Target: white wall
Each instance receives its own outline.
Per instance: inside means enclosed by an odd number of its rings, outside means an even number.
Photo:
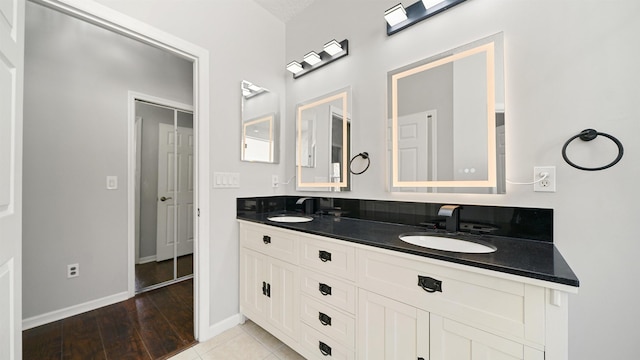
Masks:
[[[151,47],[28,2],[26,18],[24,129],[23,316],[27,319],[106,297],[127,292],[127,172],[128,94],[130,90],[184,103],[192,103],[192,63]],[[72,279],[66,279],[66,265],[79,262],[80,277]],[[106,190],[106,175],[118,176],[119,190]]]
[[[284,191],[282,187],[275,190],[271,188],[271,174],[277,174],[284,180],[284,164],[249,163],[240,161],[241,128],[241,99],[240,84],[244,78],[281,95],[279,100],[284,107],[284,24],[251,0],[191,0],[187,2],[177,2],[173,0],[98,0],[103,4],[208,50],[210,54],[211,133],[210,138],[212,172],[240,172],[240,189],[211,189],[211,242],[210,246],[211,290],[210,318],[213,325],[237,314],[239,310],[238,287],[238,237],[235,202],[237,197],[259,195],[269,195]],[[283,149],[287,149],[285,140]]]
[[[351,55],[297,80],[287,79],[287,138],[294,138],[294,104],[350,84],[353,88],[353,153],[368,151],[373,164],[365,174],[353,177],[353,191],[343,196],[365,198],[554,208],[555,212],[555,244],[581,280],[580,294],[570,296],[570,359],[634,359],[640,357],[640,349],[637,344],[640,294],[636,287],[640,273],[640,243],[634,225],[639,216],[640,189],[637,185],[640,173],[637,135],[640,131],[639,83],[640,33],[640,2],[633,0],[598,1],[594,0],[470,0],[446,12],[389,37],[386,33],[383,12],[399,1],[392,0],[353,1],[324,0],[315,2],[308,10],[287,24],[287,61],[299,60],[310,50],[320,51],[326,41],[349,39]],[[415,194],[391,194],[386,191],[385,134],[387,72],[413,62],[502,31],[505,42],[507,177],[514,181],[530,181],[534,165],[556,165],[558,181],[556,193],[532,193],[532,186],[507,185],[507,195]],[[625,156],[619,164],[605,171],[585,172],[569,167],[561,158],[561,147],[568,138],[589,127],[614,135],[625,144]],[[615,148],[600,138],[591,143],[572,146],[573,159],[587,166],[601,165],[615,158]],[[286,160],[288,174],[293,174],[294,158],[290,155]],[[284,153],[294,154],[294,143],[288,142]]]

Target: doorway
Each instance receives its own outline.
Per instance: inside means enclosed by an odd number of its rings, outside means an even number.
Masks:
[[[136,144],[135,158],[135,251],[135,293],[144,292],[185,280],[193,277],[194,223],[193,192],[194,188],[193,167],[193,115],[192,106],[159,99],[148,101],[153,97],[133,94],[135,113],[134,131]]]
[[[208,51],[204,49],[158,30],[136,20],[122,16],[107,8],[87,3],[62,0],[46,0],[36,2],[66,14],[151,46],[190,61],[193,72],[193,85],[189,87],[193,92],[194,163],[194,253],[195,323],[196,337],[206,337],[209,330],[209,265],[207,259],[209,255],[209,141],[209,76]],[[123,275],[124,268],[120,266],[117,270],[117,276],[112,276],[113,272],[107,271],[95,272],[109,276],[118,281],[97,281],[95,286],[105,294],[94,294],[84,286],[76,287],[88,294],[87,298],[92,301],[71,306],[60,312],[47,313],[25,319],[26,326],[33,326],[76,314],[131,297],[134,293],[133,279],[126,289],[120,284],[126,279]],[[126,213],[134,211],[134,192],[124,191],[123,181],[120,181],[119,190],[104,192],[110,196],[119,195],[120,203],[125,199],[128,203],[126,211],[123,206],[115,213],[123,222],[126,217]],[[104,175],[120,175],[120,179],[127,177],[127,189],[134,186],[133,175],[135,164],[126,164],[119,162],[118,173],[99,171],[100,175],[96,181],[104,189]],[[104,248],[113,249],[118,252],[123,266],[125,262],[123,251],[124,231],[123,226],[110,226],[118,229],[122,233],[112,239],[118,239],[118,247],[109,241],[95,242]],[[124,133],[127,125],[124,108],[119,115],[108,117],[121,121],[119,146],[123,153],[117,158],[126,161]],[[127,252],[126,265],[130,274],[134,272],[135,249],[133,240]],[[80,262],[94,266],[98,262],[105,263],[109,257],[103,251],[98,251],[94,257]],[[122,55],[121,51],[108,51],[103,51],[95,53],[106,59],[126,59],[115,55]],[[126,237],[134,238],[135,223],[126,223]],[[107,99],[121,99],[119,94],[97,97],[102,102]],[[88,266],[84,266],[82,275],[77,282],[89,278]],[[88,163],[92,165],[96,157],[80,151],[80,155],[89,159]],[[129,133],[128,150],[131,154],[134,145],[133,136]],[[96,82],[83,88],[88,89],[99,88],[104,83]],[[91,214],[87,210],[96,208],[88,205],[80,214]],[[103,113],[94,111],[88,118],[96,118]],[[113,182],[107,181],[107,186],[115,188],[118,178]],[[117,293],[111,289],[103,290],[107,285],[119,288]],[[98,133],[93,129],[87,126],[86,133]],[[59,257],[49,256],[53,261],[62,262]],[[104,136],[99,144],[110,143]],[[204,213],[202,218],[196,217],[196,211]],[[73,224],[86,224],[90,226],[91,222],[77,222]],[[106,131],[110,134],[117,127],[112,127]],[[38,297],[23,296],[25,300]],[[135,87],[144,91],[147,87]],[[68,294],[69,290],[58,293]],[[56,114],[57,118],[62,118],[61,114]],[[103,41],[94,41],[102,45]],[[87,122],[79,122],[86,126]],[[68,212],[60,210],[60,214]],[[38,289],[43,287],[33,286]]]

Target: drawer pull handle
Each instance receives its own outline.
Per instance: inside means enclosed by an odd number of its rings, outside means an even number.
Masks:
[[[331,261],[331,253],[323,250],[320,250],[319,252],[319,256],[320,260],[324,262]]]
[[[262,290],[263,295],[270,297],[270,284],[267,283],[263,281]]]
[[[319,349],[321,353],[325,356],[331,356],[331,347],[321,341],[319,341]]]
[[[333,294],[332,293],[332,291],[331,286],[328,285],[323,283],[319,283],[319,290],[321,294],[325,296]]]
[[[331,326],[331,317],[321,312],[319,312],[319,320],[323,326]]]
[[[422,287],[423,290],[430,293],[438,292],[442,292],[442,281],[429,277],[422,276],[418,275],[418,286]]]
[[[270,244],[271,242],[271,237],[267,235],[265,235],[264,234],[263,239],[264,244]]]

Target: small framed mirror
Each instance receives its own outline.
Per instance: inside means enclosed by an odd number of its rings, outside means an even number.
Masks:
[[[351,131],[351,88],[345,88],[329,94],[298,104],[296,110],[296,137],[297,191],[350,191],[350,173],[348,169],[348,161],[350,157]]]
[[[279,98],[277,94],[265,88],[245,80],[241,82],[242,100],[242,119],[241,160],[251,162],[274,163],[278,163],[279,153],[279,143],[278,138],[279,130]]]
[[[388,86],[390,130],[390,161],[391,191],[505,194],[504,95],[502,33],[492,36],[409,65],[388,73]]]

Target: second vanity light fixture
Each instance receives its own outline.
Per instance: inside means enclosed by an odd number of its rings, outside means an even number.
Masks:
[[[467,0],[421,0],[411,5],[406,8],[400,3],[389,9],[385,13],[384,17],[387,23],[387,35],[389,36],[419,22],[444,11]]]
[[[286,69],[293,73],[293,79],[297,78],[328,64],[347,55],[348,55],[348,40],[344,40],[340,43],[334,39],[324,45],[324,50],[318,54],[314,50],[303,56],[303,62],[293,61],[286,65]]]

